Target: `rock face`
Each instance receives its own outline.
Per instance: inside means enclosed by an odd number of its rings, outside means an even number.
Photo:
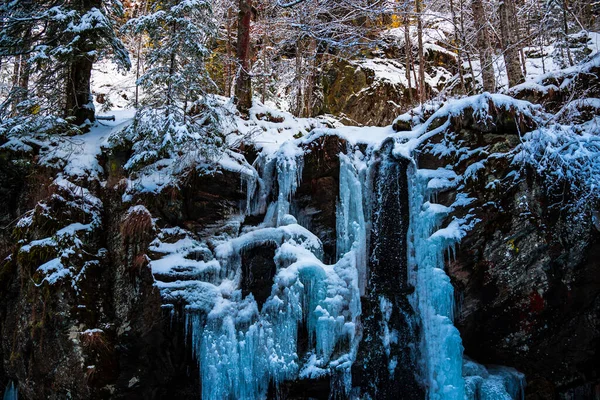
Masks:
[[[182,297],[176,294],[162,299],[157,284],[176,281],[151,272],[149,262],[158,258],[152,243],[168,227],[182,228],[207,242],[207,253],[214,250],[209,238],[228,232],[233,238],[261,222],[263,215],[240,217],[246,199],[240,174],[220,169],[212,174],[190,174],[158,195],[138,194],[131,200],[132,207],[121,202],[126,189],[120,183],[124,155],[104,154],[107,186],[83,179],[73,183],[51,180],[57,172],[36,166],[31,155],[0,152],[0,199],[7,205],[0,221],[11,229],[0,229],[0,383],[17,382],[21,399],[200,399],[200,369],[192,355]],[[458,207],[448,218],[470,215],[477,221],[445,265],[459,299],[455,322],[460,331],[466,354],[480,362],[513,366],[528,376],[527,399],[594,398],[600,387],[600,367],[597,360],[600,343],[600,232],[597,223],[599,205],[591,203],[586,211],[568,208],[571,192],[550,188],[538,172],[516,167],[510,153],[520,142],[519,134],[535,129],[534,119],[514,108],[489,103],[483,120],[468,106],[459,114],[431,121],[431,131],[448,123],[448,128],[428,138],[416,149],[418,168],[435,169],[450,166],[463,181],[437,194],[436,202],[449,206],[462,194],[474,199],[467,207]],[[410,161],[394,153],[392,141],[384,143],[371,167],[372,197],[376,200],[370,214],[369,273],[367,289],[361,300],[362,316],[357,330],[362,337],[352,375],[354,387],[373,398],[425,399],[425,390],[415,373],[420,321],[408,300],[414,289],[407,282],[408,185],[406,171]],[[336,262],[336,216],[340,191],[340,154],[356,150],[338,136],[324,135],[303,143],[304,163],[301,182],[291,200],[292,214],[322,240],[325,264]],[[240,257],[242,295],[252,293],[260,307],[269,296],[277,266],[274,260],[277,247],[269,242],[246,248]],[[284,382],[269,389],[268,398],[328,398],[345,377],[336,375]],[[310,340],[306,326],[298,331],[298,354],[305,354]],[[184,237],[180,230],[172,229],[159,239],[168,246]],[[205,255],[200,251],[186,256],[195,261],[204,260]],[[397,341],[385,342],[389,330],[395,330]],[[44,279],[37,269],[44,264],[48,272]],[[11,221],[31,210],[18,225]],[[71,278],[60,282],[60,270]],[[43,280],[55,276],[55,285]],[[58,229],[67,224],[71,230]]]
[[[600,341],[600,335],[598,331],[600,310],[600,261],[600,236],[590,223],[560,209],[549,210],[547,206],[561,200],[544,192],[544,182],[534,179],[521,183],[502,197],[495,207],[482,207],[480,213],[483,222],[463,240],[456,259],[447,266],[461,294],[461,313],[458,321],[467,354],[484,362],[510,364],[527,374],[531,398],[551,399],[558,393],[565,394],[572,388],[592,382],[598,383],[598,365],[588,357],[597,352]]]
[[[348,152],[348,145],[346,141],[336,136],[327,135],[310,142],[304,146],[305,155],[304,160],[304,165],[301,182],[295,194],[293,207],[300,223],[316,234],[322,240],[324,251],[324,262],[334,264],[336,256],[336,209],[339,196],[339,182],[340,166],[338,154]]]
[[[414,107],[418,99],[418,92],[415,85],[416,75],[411,77],[411,84],[409,88],[405,67],[398,59],[404,58],[403,49],[399,49],[396,40],[384,45],[383,54],[370,54],[368,59],[361,60],[330,62],[323,70],[320,77],[320,98],[313,110],[313,115],[330,114],[335,116],[345,125],[383,126],[390,125],[396,117]],[[427,47],[425,54],[426,68],[426,92],[437,93],[441,92],[456,72],[456,59],[452,52],[445,50],[440,45]]]
[[[18,383],[19,397],[23,399],[121,399],[200,398],[198,363],[192,359],[184,320],[177,317],[177,305],[165,308],[148,265],[149,244],[156,236],[156,224],[170,223],[199,231],[212,231],[233,213],[238,213],[246,194],[241,191],[240,175],[221,170],[212,175],[193,175],[179,188],[163,191],[160,196],[141,196],[131,202],[146,206],[125,207],[121,201],[125,189],[119,183],[124,157],[108,153],[104,159],[109,186],[102,188],[93,181],[51,183],[57,172],[36,167],[31,155],[19,155],[6,150],[2,154],[2,187],[0,193],[8,207],[1,222],[10,229],[0,231],[1,254],[0,271],[0,329],[2,333],[0,379],[3,385],[11,380]],[[43,281],[36,270],[41,265],[71,274],[70,278],[53,284]],[[32,207],[25,222],[14,226],[13,219]],[[72,232],[57,231],[64,224],[73,227]],[[52,266],[58,259],[64,265]],[[22,246],[33,239],[35,244]],[[78,232],[80,225],[88,228]],[[70,261],[65,264],[65,253]],[[47,280],[56,275],[47,274]]]
[[[331,114],[337,116],[345,123],[352,125],[369,125],[384,126],[390,124],[395,117],[409,108],[408,101],[407,89],[400,84],[385,80],[377,79],[373,70],[345,62],[341,62],[331,65],[322,76],[323,100],[319,108],[315,110],[315,114]],[[386,63],[392,62],[387,59]]]
[[[574,210],[568,206],[571,194],[567,191],[550,189],[547,180],[531,169],[516,171],[510,157],[501,157],[498,153],[509,153],[518,143],[518,132],[527,132],[535,127],[532,121],[513,110],[502,110],[490,106],[490,114],[483,124],[476,120],[469,109],[451,120],[451,128],[445,133],[434,136],[420,148],[419,167],[433,169],[451,164],[458,175],[464,175],[469,167],[480,165],[474,175],[462,185],[439,194],[438,201],[450,205],[461,190],[474,200],[467,211],[481,221],[463,238],[455,255],[447,263],[447,269],[457,292],[459,313],[455,322],[461,333],[466,354],[483,363],[510,365],[525,373],[528,384],[526,394],[527,399],[592,398],[600,386],[600,367],[596,361],[600,342],[600,261],[600,232],[593,226],[592,215],[599,205],[589,204],[589,210]],[[479,148],[468,157],[453,152],[440,156],[435,150],[437,143],[462,139],[462,153]]]

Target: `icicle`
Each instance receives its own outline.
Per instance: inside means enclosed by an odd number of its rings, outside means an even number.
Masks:
[[[187,342],[191,343],[193,354],[201,366],[202,398],[207,400],[233,398],[245,400],[265,398],[271,383],[276,387],[284,381],[315,375],[334,374],[338,379],[338,385],[344,385],[343,392],[348,394],[352,386],[350,368],[355,358],[358,346],[356,331],[357,319],[361,312],[357,270],[366,264],[365,227],[360,184],[355,167],[348,161],[344,174],[344,189],[341,197],[338,217],[345,228],[345,249],[334,266],[322,264],[322,245],[317,237],[299,225],[290,213],[290,203],[302,176],[303,150],[290,141],[282,146],[275,158],[260,167],[262,179],[245,205],[250,212],[255,212],[270,194],[262,192],[278,186],[277,200],[264,209],[266,213],[264,225],[221,243],[213,251],[220,265],[219,276],[203,293],[198,293],[198,309],[195,305],[186,307]],[[244,251],[267,244],[277,246],[274,260],[277,268],[270,296],[259,310],[252,293],[242,299],[242,292],[239,288]],[[309,336],[309,347],[306,354],[297,354],[298,328],[305,323]],[[197,282],[198,289],[205,282]]]
[[[255,175],[249,176],[251,175],[241,174],[242,186],[242,190],[245,183],[246,189],[246,199],[245,210],[241,210],[247,215],[252,215],[257,213],[259,207],[255,206],[256,203],[258,203],[257,197],[260,197],[260,187],[262,183],[259,177]]]
[[[275,171],[276,160],[267,160],[266,156],[260,154],[253,164],[253,166],[257,174],[253,176],[242,176],[245,180],[247,188],[246,195],[246,215],[258,215],[266,212],[267,208],[267,199],[272,189]]]
[[[15,382],[11,381],[10,382],[7,386],[4,393],[3,400],[18,400],[18,387],[13,383]]]
[[[286,215],[290,213],[290,205],[291,199],[298,187],[302,177],[303,161],[303,150],[295,145],[293,142],[290,141],[283,144],[278,153],[276,163],[277,175],[277,179],[279,190],[277,204],[276,226],[280,226],[282,218]]]

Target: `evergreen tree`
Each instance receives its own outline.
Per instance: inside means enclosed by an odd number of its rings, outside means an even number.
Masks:
[[[215,33],[215,26],[210,3],[203,0],[162,0],[154,3],[149,13],[129,21],[125,26],[125,30],[147,35],[150,44],[146,54],[147,69],[137,82],[144,90],[144,96],[134,122],[129,131],[135,141],[141,140],[136,152],[140,154],[139,161],[145,164],[159,154],[161,150],[172,151],[180,145],[192,144],[203,153],[211,153],[222,144],[217,129],[218,117],[207,94],[217,88],[209,76],[206,67],[206,62],[210,54],[207,45]]]
[[[140,78],[138,83],[146,90],[143,105],[164,110],[167,115],[173,113],[188,114],[192,111],[189,106],[199,99],[203,98],[206,93],[215,87],[207,72],[205,63],[210,53],[207,44],[215,32],[215,27],[210,4],[203,0],[166,0],[154,3],[154,11],[148,14],[131,20],[126,24],[125,29],[147,34],[149,41],[149,48],[146,56],[148,68]]]
[[[116,34],[114,18],[122,13],[122,4],[117,0],[54,0],[18,1],[14,0],[2,3],[0,12],[4,17],[0,32],[0,57],[19,57],[27,73],[25,79],[15,86],[19,94],[19,100],[32,109],[31,102],[35,102],[34,108],[37,113],[57,115],[62,108],[62,114],[77,125],[95,121],[95,112],[91,95],[90,82],[93,63],[110,51],[121,67],[130,68],[130,63],[128,55],[122,43]],[[22,87],[26,84],[29,86],[30,75],[33,79],[34,87]],[[6,110],[6,102],[0,111]]]

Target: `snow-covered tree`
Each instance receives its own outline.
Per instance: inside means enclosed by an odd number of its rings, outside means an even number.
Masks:
[[[217,115],[208,96],[217,88],[206,70],[206,62],[210,52],[207,45],[215,33],[215,26],[210,2],[202,0],[163,0],[154,2],[148,14],[129,20],[125,26],[125,30],[147,35],[149,46],[146,53],[146,72],[139,78],[138,83],[144,90],[144,95],[133,125],[129,129],[129,133],[141,148],[135,150],[140,154],[139,161],[143,163],[154,157],[160,156],[161,150],[172,151],[176,147],[191,145],[203,153],[211,153],[223,144],[219,136]]]
[[[164,108],[166,114],[175,113],[188,114],[192,111],[190,107],[208,92],[214,89],[214,84],[206,71],[206,60],[210,53],[207,44],[216,31],[210,3],[203,0],[187,0],[183,1],[167,0],[155,3],[153,11],[147,14],[131,20],[126,24],[125,29],[147,34],[149,41],[149,48],[146,56],[148,68],[138,81],[145,91],[144,105],[156,108]]]
[[[61,114],[70,118],[73,123],[80,125],[87,121],[92,122],[95,118],[90,86],[92,65],[109,52],[123,68],[130,68],[129,57],[121,41],[116,35],[114,18],[122,13],[121,3],[117,0],[26,0],[3,2],[0,8],[3,19],[0,29],[0,57],[13,57],[23,65],[19,81],[0,111],[6,114],[7,104],[14,104],[16,99],[21,105],[20,115],[29,112],[40,114]]]

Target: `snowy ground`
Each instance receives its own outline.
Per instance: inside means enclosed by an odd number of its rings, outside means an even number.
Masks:
[[[135,110],[131,109],[113,110],[106,114],[99,114],[106,116],[114,116],[116,121],[111,121],[97,120],[88,133],[78,136],[66,139],[64,144],[55,148],[43,156],[41,162],[56,160],[63,160],[67,163],[63,168],[64,173],[68,176],[76,178],[99,179],[103,172],[97,158],[101,153],[102,146],[105,146],[110,135],[119,131],[131,123],[135,114]]]

